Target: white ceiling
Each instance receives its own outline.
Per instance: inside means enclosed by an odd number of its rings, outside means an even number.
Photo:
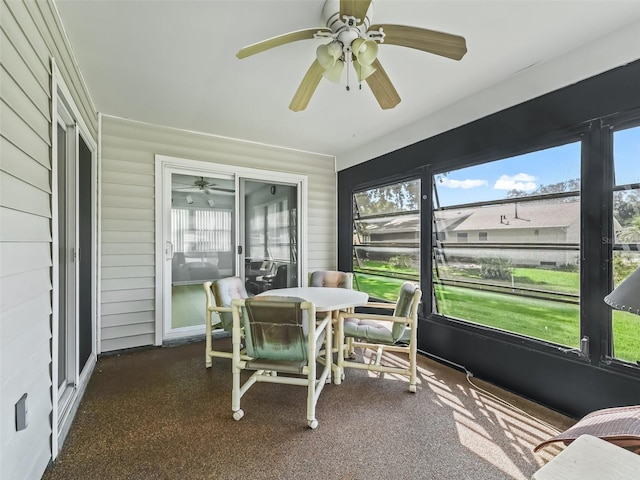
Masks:
[[[289,102],[315,56],[320,40],[307,40],[285,45],[239,61],[234,55],[243,46],[294,30],[323,26],[321,16],[324,0],[211,0],[207,1],[169,0],[56,0],[57,8],[98,112],[155,124],[349,158],[356,150],[367,151],[368,158],[384,152],[379,139],[400,133],[409,126],[512,79],[515,74],[525,83],[524,69],[527,73],[584,45],[640,22],[640,1],[524,0],[409,0],[374,0],[374,23],[406,24],[465,36],[469,53],[458,62],[412,49],[382,44],[378,56],[403,101],[393,110],[381,110],[366,84],[347,93],[344,82],[337,84],[322,80],[306,111],[295,113],[288,109]]]

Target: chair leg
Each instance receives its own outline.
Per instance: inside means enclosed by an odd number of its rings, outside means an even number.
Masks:
[[[234,328],[232,332],[232,406],[233,418],[237,421],[244,417],[244,413],[240,406],[240,401],[242,396],[241,385],[241,379],[240,377],[241,369],[239,365],[241,358],[241,348],[242,348],[239,330]]]
[[[206,329],[205,344],[205,368],[212,368],[212,360],[210,354],[212,347],[212,331],[210,321],[210,317],[209,319],[210,314],[207,309],[206,313],[207,323]]]
[[[415,323],[411,325],[411,333],[409,349],[409,364],[410,372],[409,379],[410,381],[409,390],[411,393],[415,393],[417,388],[416,386],[417,354],[417,334],[416,327]]]
[[[375,365],[379,366],[381,363],[381,359],[383,351],[383,347],[382,346],[378,346],[377,350],[376,355]]]
[[[316,383],[315,374],[315,370],[313,377],[309,373],[308,382],[309,382],[307,390],[308,390],[307,401],[307,421],[309,428],[313,429],[317,429],[318,423],[315,414],[316,405],[315,390]]]
[[[349,337],[347,340],[347,350],[348,356],[351,360],[355,360],[356,358],[354,343],[353,338]]]

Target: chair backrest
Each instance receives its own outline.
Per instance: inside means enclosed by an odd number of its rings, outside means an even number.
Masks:
[[[309,281],[309,286],[314,287],[328,287],[352,289],[353,287],[353,275],[351,272],[331,271],[315,271],[310,274]]]
[[[261,264],[259,268],[259,270],[266,272],[267,272],[267,274],[271,275],[275,274],[277,266],[277,263],[271,260],[264,260]]]
[[[239,277],[226,277],[211,283],[210,290],[212,291],[216,307],[231,307],[231,303],[233,299],[245,299],[249,296],[246,290],[244,281]],[[231,312],[219,312],[222,326],[225,331],[231,331],[233,323],[233,317]],[[205,284],[205,291],[207,294],[207,308],[214,306],[211,301],[211,298]]]
[[[401,317],[410,317],[414,322],[417,321],[417,313],[422,293],[418,285],[410,282],[404,282],[401,287],[394,311],[392,316]],[[394,342],[400,340],[403,335],[408,324],[398,322],[394,322],[392,329],[392,338]]]
[[[271,287],[274,288],[286,288],[288,285],[288,275],[289,267],[286,263],[281,265],[278,265],[273,279]]]
[[[312,304],[300,298],[279,296],[260,296],[250,298],[242,302],[234,302],[234,308],[237,307],[240,315],[240,322],[244,330],[246,354],[255,359],[263,359],[302,362],[308,361],[309,319],[315,318],[315,309]]]

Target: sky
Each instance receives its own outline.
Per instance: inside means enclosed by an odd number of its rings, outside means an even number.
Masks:
[[[568,144],[480,165],[457,170],[436,177],[436,185],[441,206],[445,206],[507,198],[508,191],[516,189],[530,193],[540,186],[580,178],[580,141]],[[617,184],[640,183],[640,127],[614,132],[614,153]]]

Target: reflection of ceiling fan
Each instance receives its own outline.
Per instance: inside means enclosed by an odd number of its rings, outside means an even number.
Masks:
[[[197,192],[201,192],[209,194],[213,192],[235,192],[234,189],[225,188],[217,186],[217,184],[210,182],[201,176],[195,180],[190,184],[179,184],[185,186],[179,187],[175,187],[172,189],[178,191]]]
[[[460,61],[467,51],[465,38],[459,36],[421,28],[402,25],[382,24],[371,25],[373,7],[370,0],[326,0],[323,12],[327,28],[311,28],[291,32],[244,47],[236,55],[241,59],[295,41],[315,38],[330,40],[328,44],[318,46],[316,53],[316,57],[303,79],[289,106],[292,111],[304,110],[323,76],[332,81],[339,82],[345,63],[353,63],[359,83],[365,79],[383,110],[393,108],[401,101],[399,96],[377,57],[379,43],[409,47]]]

